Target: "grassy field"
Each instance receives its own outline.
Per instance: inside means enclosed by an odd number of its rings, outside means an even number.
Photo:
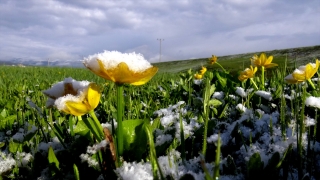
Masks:
[[[274,57],[273,62],[278,63],[281,67],[284,63],[287,58],[289,68],[293,68],[295,64],[298,66],[305,64],[312,61],[317,58],[320,59],[320,46],[312,46],[306,47],[287,49],[266,51],[264,52],[268,55],[273,55]],[[216,65],[208,66],[207,64],[209,56],[204,58],[201,58],[189,60],[181,60],[169,62],[155,63],[153,64],[159,68],[159,73],[164,72],[175,73],[179,72],[184,71],[190,68],[197,70],[201,68],[201,66],[207,66],[208,69],[215,69],[220,68]],[[218,57],[219,63],[226,69],[230,71],[238,71],[242,70],[250,64],[250,58],[255,54],[259,54],[262,52],[253,52],[251,53],[240,54],[234,55],[224,56]]]
[[[250,59],[255,53],[218,57],[218,62],[229,71],[225,72],[215,65],[207,66],[207,58],[199,59],[152,64],[159,67],[159,72],[146,84],[139,86],[119,84],[106,80],[83,68],[0,66],[0,180],[15,179],[27,180],[60,179],[92,180],[117,179],[129,180],[136,179],[194,179],[198,180],[261,179],[320,179],[320,137],[319,128],[320,88],[318,68],[315,64],[309,64],[301,84],[288,84],[283,78],[293,72],[293,66],[305,65],[319,57],[319,46],[265,52],[274,56],[274,63],[279,63],[279,67],[268,69],[263,73],[261,68],[245,81],[238,80],[238,74],[251,63]],[[55,101],[68,96],[74,98],[83,98],[71,106],[76,109],[80,107],[80,112],[86,110],[84,115],[72,115],[71,111],[58,110],[58,103],[48,108],[49,99]],[[195,79],[194,74],[198,73],[202,65],[208,68],[201,79]],[[44,91],[54,87],[58,88],[50,95],[45,95]],[[91,91],[89,82],[96,84],[99,90]],[[286,58],[290,67],[283,67]],[[77,90],[77,97],[74,89],[84,86],[82,90]],[[122,151],[118,150],[119,144],[123,144]]]

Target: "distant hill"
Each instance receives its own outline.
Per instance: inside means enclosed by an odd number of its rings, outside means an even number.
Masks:
[[[277,63],[280,65],[284,64],[286,58],[287,60],[287,65],[290,67],[298,66],[310,62],[314,62],[316,58],[320,60],[320,45],[315,46],[303,47],[296,48],[284,49],[268,51],[264,51],[268,56],[272,55],[274,58],[273,62]],[[153,63],[153,65],[158,67],[160,72],[177,72],[184,71],[190,69],[200,69],[202,65],[210,69],[219,68],[219,66],[215,65],[208,65],[208,60],[209,56],[204,58],[192,59],[157,63]],[[231,71],[235,71],[242,70],[250,65],[250,58],[255,54],[260,55],[261,52],[252,52],[250,53],[238,54],[234,55],[222,56],[218,57],[218,62],[226,69]]]
[[[271,55],[275,57],[274,58],[273,62],[277,63],[280,65],[284,64],[286,58],[287,60],[287,64],[291,67],[298,66],[309,62],[313,62],[317,57],[320,61],[320,45],[315,46],[303,47],[267,51],[264,52],[269,56]],[[159,73],[164,72],[173,73],[187,70],[191,68],[196,70],[201,68],[201,66],[205,66],[209,69],[220,68],[216,65],[208,65],[208,57],[192,59],[183,60],[179,60],[157,63],[151,63],[159,68]],[[218,57],[218,62],[226,69],[233,71],[237,71],[242,70],[250,65],[250,58],[255,54],[259,55],[262,52],[249,52],[251,53],[238,54],[234,55],[222,56]],[[26,66],[48,66],[48,61],[36,61],[29,59],[16,58],[6,61],[0,60],[0,65],[18,65],[18,64]],[[56,61],[49,61],[49,66],[84,67],[81,61],[64,61],[58,60]]]
[[[63,61],[59,60],[53,61],[52,60],[48,62],[49,61],[42,60],[44,61],[37,61],[29,59],[19,58],[14,58],[16,59],[6,60],[1,60],[0,58],[0,65],[16,65],[21,64],[27,66],[57,66],[74,67],[83,67],[82,61]]]

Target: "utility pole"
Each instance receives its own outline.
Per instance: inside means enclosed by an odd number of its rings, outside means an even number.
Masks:
[[[162,44],[161,46],[163,40],[164,42],[164,39],[163,39],[156,39],[159,40],[160,44],[160,49],[159,62],[161,62],[161,48]]]

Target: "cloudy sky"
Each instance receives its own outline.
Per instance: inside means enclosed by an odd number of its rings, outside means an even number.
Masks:
[[[314,0],[188,0],[0,0],[0,60],[20,58],[28,60],[41,60],[80,61],[86,56],[106,50],[116,50],[122,52],[134,52],[143,54],[145,58],[151,62],[159,62],[160,39],[162,39],[162,61],[166,61],[196,58],[208,57],[214,54],[218,56],[277,49],[316,45],[320,45],[320,0]]]

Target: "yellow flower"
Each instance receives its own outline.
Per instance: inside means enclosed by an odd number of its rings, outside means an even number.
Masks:
[[[47,90],[42,92],[49,97],[49,98],[46,104],[47,107],[55,107],[59,110],[72,115],[79,116],[86,114],[96,108],[100,100],[101,95],[100,91],[99,86],[94,83],[91,83],[87,81],[77,81],[67,77],[64,81],[57,83]]]
[[[306,65],[305,66],[301,66],[297,69],[295,69],[293,73],[285,77],[285,81],[291,84],[294,84],[299,83],[304,81],[309,80],[313,77],[315,73],[317,73],[320,63],[318,59],[316,59],[316,63],[309,63]]]
[[[262,66],[266,68],[270,68],[272,67],[279,66],[275,63],[271,63],[273,59],[273,56],[269,56],[268,59],[265,53],[261,53],[259,58],[257,55],[254,55],[251,59],[252,65],[260,67]]]
[[[95,109],[98,106],[100,99],[101,96],[99,86],[91,82],[86,93],[84,93],[80,96],[78,100],[74,101],[75,100],[69,100],[65,102],[65,109],[60,109],[66,113],[71,114],[76,116],[80,116],[86,114],[91,111]]]
[[[304,82],[302,81],[297,80],[291,75],[293,74],[290,74],[284,78],[287,83],[294,84]]]
[[[246,68],[244,71],[240,72],[240,76],[239,74],[238,79],[241,81],[243,81],[249,78],[253,78],[255,73],[257,72],[257,67],[254,67],[254,69],[251,65],[250,68]]]
[[[123,84],[142,85],[149,81],[153,76],[157,73],[158,69],[157,67],[153,67],[147,60],[145,60],[141,54],[129,53],[122,53],[115,51],[106,51],[99,54],[95,54],[84,59],[84,65],[90,70],[97,75],[107,80],[113,81],[118,84]]]
[[[198,73],[196,73],[195,75],[194,73],[194,78],[197,79],[202,79],[203,77],[203,75]]]
[[[207,68],[202,66],[202,70],[201,68],[200,73],[202,75],[204,75],[207,70]]]
[[[209,58],[209,64],[213,65],[214,64],[217,62],[217,57],[214,55],[213,54],[211,58]]]
[[[316,63],[309,63],[305,66],[301,66],[292,73],[293,78],[297,80],[298,81],[304,81],[312,78],[317,71],[318,71],[319,65],[319,61],[320,60],[316,59]]]

